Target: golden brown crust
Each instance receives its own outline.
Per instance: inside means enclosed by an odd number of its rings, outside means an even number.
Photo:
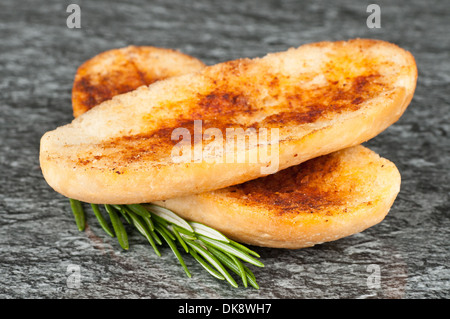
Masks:
[[[206,224],[221,231],[232,239],[248,244],[271,247],[296,249],[338,239],[364,230],[380,222],[387,214],[400,189],[400,175],[394,164],[362,146],[360,145],[314,159],[293,167],[288,168],[275,174],[216,191],[156,202],[156,204],[169,208],[185,218]]]
[[[218,190],[217,193],[221,194],[240,202],[241,205],[265,209],[278,216],[290,213],[306,212],[310,213],[321,212],[329,206],[342,205],[350,194],[355,185],[342,185],[349,182],[347,176],[342,176],[342,171],[348,165],[339,152],[313,159],[301,164],[287,168],[274,174],[263,177],[230,187],[224,190]],[[340,185],[339,193],[336,189],[336,185]],[[356,181],[350,180],[351,183]]]
[[[209,128],[219,128],[225,137],[227,127],[239,127],[245,130],[249,128],[281,128],[287,126],[293,127],[312,123],[334,117],[341,113],[357,111],[368,100],[377,96],[387,88],[389,79],[371,73],[359,75],[353,78],[348,76],[341,82],[325,78],[329,84],[325,87],[313,87],[300,91],[293,84],[280,86],[279,81],[297,83],[307,81],[301,77],[281,80],[282,75],[270,75],[263,70],[264,75],[250,79],[251,83],[260,87],[269,88],[267,94],[281,101],[274,107],[269,108],[263,107],[264,103],[258,95],[247,96],[248,89],[240,83],[240,79],[231,85],[229,82],[211,92],[200,94],[193,100],[184,103],[188,110],[176,119],[169,119],[163,124],[153,129],[136,134],[121,136],[98,144],[99,148],[108,149],[112,147],[117,151],[116,163],[122,167],[126,167],[137,159],[141,161],[156,161],[164,157],[168,157],[177,141],[171,140],[171,132],[180,127],[187,128],[193,137],[194,120],[203,120],[202,135]],[[89,155],[84,158],[79,158],[76,165],[90,165],[92,160],[99,160],[100,157],[93,158]],[[262,111],[268,115],[262,120],[254,121]],[[275,86],[272,79],[277,79]],[[370,60],[365,63],[370,64]]]
[[[415,62],[409,53],[392,44],[381,41],[359,39],[345,42],[328,42],[308,45],[253,60],[245,59],[228,62],[205,68],[198,73],[171,78],[116,97],[78,118],[71,124],[46,134],[41,143],[41,164],[44,175],[51,186],[66,196],[97,203],[128,203],[145,202],[204,192],[237,184],[262,176],[261,169],[268,163],[172,163],[171,151],[174,144],[170,134],[175,128],[184,127],[192,132],[193,120],[203,120],[203,130],[213,127],[223,129],[229,127],[280,128],[279,140],[268,146],[259,145],[257,149],[279,147],[279,169],[283,169],[315,157],[363,142],[375,136],[397,120],[410,102],[414,92],[417,74]]]
[[[159,80],[200,70],[205,66],[202,62],[192,57],[175,50],[148,46],[129,46],[124,48],[114,49],[103,52],[88,60],[79,67],[76,74],[72,91],[72,104],[74,116],[77,117],[97,105],[112,98],[117,95],[132,91],[143,85],[149,85]]]

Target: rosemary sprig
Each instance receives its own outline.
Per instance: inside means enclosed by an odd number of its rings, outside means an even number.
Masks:
[[[230,275],[229,270],[239,276],[245,288],[249,285],[255,288],[260,289],[252,272],[243,262],[259,267],[264,267],[263,263],[257,259],[259,254],[245,246],[229,239],[217,230],[200,223],[186,221],[169,209],[152,204],[114,205],[104,205],[90,204],[92,209],[102,229],[111,237],[116,237],[121,247],[125,250],[129,249],[128,235],[123,224],[122,219],[135,228],[147,239],[157,256],[162,256],[157,246],[167,243],[183,268],[187,276],[192,277],[179,250],[190,255],[210,274],[217,279],[227,281],[232,287],[239,287],[234,278]],[[77,226],[80,231],[85,230],[85,214],[82,203],[78,200],[70,199],[71,206]],[[100,206],[103,206],[107,213],[112,229],[108,225],[107,219],[101,214]]]

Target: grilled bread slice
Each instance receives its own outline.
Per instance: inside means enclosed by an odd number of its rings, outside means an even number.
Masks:
[[[254,59],[241,59],[203,68],[200,72],[173,77],[116,97],[99,105],[76,119],[72,123],[45,134],[41,141],[40,161],[43,174],[50,186],[63,195],[86,202],[120,204],[149,202],[210,191],[242,183],[268,174],[264,168],[277,164],[273,172],[301,163],[318,156],[361,143],[375,136],[397,120],[411,101],[415,87],[417,75],[416,64],[411,54],[393,44],[376,40],[357,39],[348,41],[315,43]],[[232,148],[238,157],[253,158],[255,153],[273,155],[269,157],[258,156],[258,161],[225,161],[228,151],[209,154],[203,140],[209,139],[207,128],[218,128],[225,135],[226,128],[255,129],[250,135],[262,129],[270,130],[270,137],[243,148]],[[180,140],[173,140],[173,131],[183,127],[194,136],[195,120],[201,120],[203,139],[193,139],[193,154],[200,147],[202,157],[183,162],[175,161],[173,150]]]
[[[205,66],[202,62],[195,58],[175,50],[148,46],[129,46],[124,48],[114,49],[100,53],[84,63],[79,67],[76,74],[72,91],[72,101],[73,113],[75,117],[79,116],[93,107],[117,95],[131,91],[143,85],[149,85],[156,81],[174,76],[185,74],[197,71],[201,69]]]
[[[274,174],[234,186],[201,194],[159,201],[154,203],[172,210],[184,218],[206,224],[222,232],[230,238],[242,243],[269,247],[294,249],[308,247],[325,242],[336,240],[362,231],[382,221],[390,209],[400,189],[401,178],[399,172],[393,163],[379,156],[364,146],[358,145],[310,160],[299,165],[291,167]]]

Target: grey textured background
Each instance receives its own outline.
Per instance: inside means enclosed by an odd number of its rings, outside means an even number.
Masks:
[[[6,298],[450,298],[449,244],[450,126],[449,90],[450,78],[450,13],[448,1],[377,1],[381,8],[381,29],[367,29],[366,24],[368,2],[360,1],[148,1],[139,0],[121,1],[31,1],[1,0],[0,5],[0,163],[0,297]],[[346,39],[356,37],[378,38],[393,42],[411,51],[416,58],[419,70],[418,86],[413,101],[400,121],[366,144],[383,156],[396,163],[402,175],[402,189],[390,213],[382,223],[359,234],[334,242],[296,251],[256,248],[267,267],[253,270],[262,289],[235,289],[211,277],[193,261],[185,258],[194,278],[188,279],[168,248],[163,250],[163,258],[156,257],[145,240],[137,235],[132,235],[130,252],[121,251],[115,240],[106,237],[91,216],[85,233],[77,231],[66,199],[51,190],[42,178],[38,161],[39,141],[43,133],[72,120],[70,93],[75,69],[84,61],[102,51],[128,45],[151,45],[178,49],[211,64],[241,57],[254,57],[310,42]],[[81,29],[68,29],[66,7],[71,2],[82,6]],[[68,288],[68,265],[81,266],[81,285],[79,289]],[[379,289],[368,286],[368,265],[379,265],[381,272]]]

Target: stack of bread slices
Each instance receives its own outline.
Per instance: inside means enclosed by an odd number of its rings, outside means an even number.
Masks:
[[[382,221],[392,206],[400,189],[401,178],[396,165],[360,144],[375,137],[399,119],[411,101],[416,87],[417,70],[413,55],[394,44],[379,40],[354,39],[346,41],[312,43],[254,59],[244,58],[208,66],[195,58],[174,50],[152,47],[127,47],[101,53],[80,66],[75,77],[72,100],[75,119],[70,123],[47,133],[41,138],[40,161],[43,175],[52,188],[65,196],[85,202],[101,204],[153,203],[167,208],[186,219],[213,227],[235,241],[258,246],[296,249],[334,240],[360,232]]]

